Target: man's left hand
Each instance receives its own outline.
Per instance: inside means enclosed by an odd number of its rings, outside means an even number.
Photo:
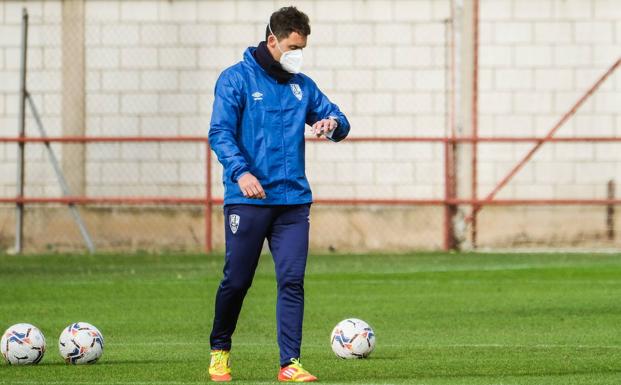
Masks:
[[[323,119],[313,124],[311,128],[312,133],[319,137],[328,133],[336,129],[337,125],[336,119],[331,118]]]

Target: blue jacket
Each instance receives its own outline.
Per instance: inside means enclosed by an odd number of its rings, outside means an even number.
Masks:
[[[256,61],[253,55],[255,48],[251,47],[245,51],[243,60],[223,71],[216,83],[214,103],[209,132],[209,143],[223,166],[224,204],[283,205],[303,204],[312,202],[312,195],[305,173],[305,124],[311,125],[319,120],[331,117],[336,118],[338,125],[330,140],[339,141],[347,137],[350,127],[347,117],[319,89],[307,75],[297,74],[287,84],[280,84],[270,77]],[[239,177],[248,171],[258,179],[266,193],[266,200],[245,198],[237,183]]]

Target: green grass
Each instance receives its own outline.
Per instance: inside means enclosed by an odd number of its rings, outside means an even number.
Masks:
[[[303,364],[325,384],[564,384],[617,384],[621,382],[621,255],[551,254],[475,254],[453,255],[439,253],[408,255],[327,255],[310,257],[306,283],[306,309],[303,351]],[[221,275],[222,256],[116,255],[84,256],[43,255],[39,256],[0,256],[0,330],[20,321],[36,324],[47,336],[48,350],[41,364],[27,368],[0,364],[0,384],[109,384],[124,385],[153,384],[196,384],[208,382],[207,369],[209,354],[208,338],[212,320],[214,295]],[[233,358],[234,382],[242,384],[275,384],[278,356],[275,334],[275,284],[271,257],[263,257],[248,297],[234,339]],[[73,321],[88,321],[100,328],[106,338],[105,356],[94,366],[66,367],[57,352],[57,339],[62,328]],[[368,360],[337,360],[329,348],[329,332],[340,319],[354,316],[370,322],[377,334],[377,349]]]

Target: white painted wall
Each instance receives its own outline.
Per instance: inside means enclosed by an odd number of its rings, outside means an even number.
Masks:
[[[596,0],[491,1],[482,1],[481,14],[480,88],[481,92],[480,117],[480,135],[495,136],[544,136],[562,116],[621,55],[621,8],[618,1]],[[508,198],[604,198],[606,193],[606,182],[610,179],[621,181],[621,165],[618,144],[546,144],[499,195]],[[558,136],[621,136],[621,72],[617,70],[558,132]],[[480,145],[481,171],[481,192],[488,192],[530,148],[533,144]]]

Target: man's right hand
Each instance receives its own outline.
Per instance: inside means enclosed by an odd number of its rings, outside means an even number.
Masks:
[[[249,172],[248,172],[239,177],[238,182],[237,182],[244,196],[244,197],[252,199],[265,199],[266,195],[258,179]]]

